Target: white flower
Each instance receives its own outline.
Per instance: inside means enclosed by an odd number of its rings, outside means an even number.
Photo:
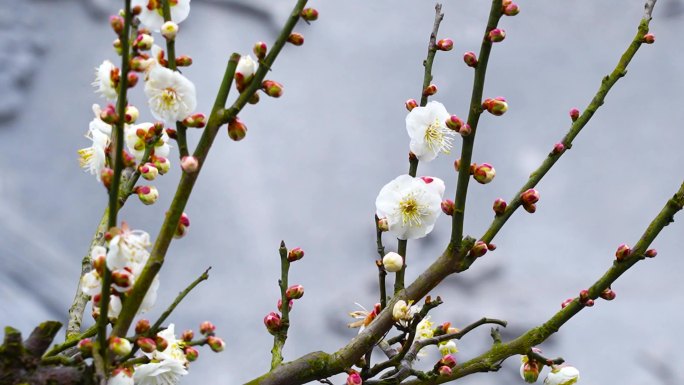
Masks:
[[[107,266],[110,270],[122,269],[127,267],[131,268],[134,275],[137,275],[142,265],[144,265],[150,255],[147,249],[151,244],[149,238],[149,234],[141,230],[131,230],[124,223],[120,233],[114,236],[109,242],[109,249],[106,256]]]
[[[575,367],[563,365],[561,366],[554,366],[547,376],[543,383],[546,385],[571,385],[576,383],[579,379],[579,371]]]
[[[160,284],[159,282],[158,275],[153,278],[152,283],[149,288],[141,303],[138,313],[144,313],[150,310],[154,305],[156,301],[158,288]],[[138,272],[136,275],[140,273]]]
[[[170,123],[181,121],[193,112],[197,104],[195,87],[193,83],[178,72],[159,66],[153,66],[150,70],[144,89],[152,113],[155,118]]]
[[[458,352],[458,349],[456,343],[452,340],[448,340],[448,341],[440,343],[438,346],[440,352],[442,356],[445,356],[449,354],[453,354]]]
[[[102,109],[98,104],[92,104],[92,110],[95,116],[93,120],[89,124],[89,130],[96,130],[100,131],[105,134],[109,137],[111,137],[111,125],[101,120],[100,116]]]
[[[134,376],[137,385],[159,385],[178,384],[181,376],[187,374],[185,367],[188,363],[182,348],[184,343],[175,338],[174,324],[170,324],[168,328],[156,334],[167,342],[167,348],[163,351],[155,351],[150,354],[145,354],[153,361],[149,363],[137,366]]]
[[[382,261],[384,267],[386,271],[392,272],[396,272],[400,271],[403,266],[403,258],[398,254],[394,252],[389,252],[384,256]]]
[[[110,295],[110,300],[108,309],[108,318],[111,320],[115,320],[119,315],[122,309],[122,303],[120,297],[115,295]]]
[[[245,83],[249,82],[254,75],[258,68],[258,64],[252,59],[250,55],[245,56],[241,56],[238,62],[235,73],[235,78],[240,82]]]
[[[84,294],[92,296],[100,293],[102,285],[100,277],[96,270],[92,270],[82,276],[81,281],[81,289]]]
[[[106,60],[96,68],[96,78],[92,85],[96,88],[96,92],[100,94],[108,100],[116,100],[118,96],[116,88],[116,83],[112,77],[112,73],[116,73],[118,76],[119,69],[111,62]]]
[[[452,146],[453,137],[456,133],[445,125],[450,116],[443,104],[435,101],[431,101],[424,107],[416,107],[411,110],[406,118],[406,126],[408,134],[411,139],[410,144],[410,149],[420,161],[430,162],[441,152],[448,154]]]
[[[138,17],[142,23],[154,32],[159,32],[161,27],[165,23],[162,13],[162,4],[160,0],[132,0],[131,5],[133,7],[140,6],[141,12]],[[180,23],[186,19],[190,10],[190,0],[170,0],[171,22]]]
[[[376,213],[378,218],[387,220],[389,231],[401,240],[421,238],[431,232],[437,219],[441,212],[441,203],[445,187],[443,181],[437,178],[426,177],[414,178],[409,175],[401,175],[384,186],[376,199]]]
[[[140,129],[147,133],[149,130],[154,128],[154,124],[150,123],[142,123],[137,125],[127,126],[124,133],[124,139],[129,151],[133,154],[137,162],[141,162],[143,158],[145,150],[145,142],[143,138],[138,137],[137,133]],[[154,154],[155,156],[167,158],[170,152],[169,137],[166,132],[162,132],[161,136],[154,146]]]
[[[418,340],[432,338],[434,335],[433,324],[430,320],[430,316],[425,316],[418,324],[416,330],[416,339]]]
[[[134,380],[130,372],[130,370],[126,369],[120,370],[122,369],[116,369],[113,376],[108,379],[107,385],[134,385]]]
[[[395,303],[395,304],[392,310],[392,316],[394,321],[397,321],[409,319],[408,317],[409,311],[409,304],[407,304],[404,300],[400,300]]]
[[[100,181],[102,172],[106,165],[106,149],[110,141],[109,136],[98,129],[89,129],[86,137],[92,140],[92,146],[78,150],[79,160],[80,167],[91,174],[95,175],[98,181]]]

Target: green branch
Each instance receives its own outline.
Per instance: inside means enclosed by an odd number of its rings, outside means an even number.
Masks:
[[[281,294],[281,326],[274,334],[274,343],[271,351],[272,355],[271,368],[272,370],[283,362],[282,350],[287,339],[287,335],[289,327],[289,299],[286,294],[288,287],[288,279],[290,263],[288,259],[288,251],[283,240],[281,243],[279,250],[281,269],[281,277],[279,281],[279,286]]]

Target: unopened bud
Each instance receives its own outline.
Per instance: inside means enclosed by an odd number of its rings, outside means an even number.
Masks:
[[[319,15],[317,10],[313,8],[306,8],[301,11],[300,15],[303,20],[308,21],[314,21],[318,19],[318,15]]]
[[[447,354],[440,359],[439,364],[444,365],[450,368],[454,368],[457,364],[456,359],[451,354]]]
[[[496,174],[495,170],[489,163],[484,163],[477,166],[474,171],[473,177],[478,183],[482,184],[486,184],[492,181]]]
[[[587,307],[591,307],[594,306],[595,302],[593,299],[589,299],[582,304]]]
[[[269,333],[274,334],[280,329],[281,325],[281,320],[280,315],[274,312],[270,312],[264,319],[264,323]]]
[[[112,43],[112,45],[115,51],[118,55],[121,55],[122,53],[122,45],[121,40],[117,38]]]
[[[242,92],[241,87],[248,85],[252,79],[258,68],[258,64],[252,59],[250,55],[241,56],[237,64],[237,65],[234,77],[239,90]]]
[[[503,8],[503,14],[507,16],[513,16],[517,15],[520,11],[518,5],[514,3],[510,3]]]
[[[436,85],[434,84],[430,84],[422,91],[423,96],[430,96],[436,94],[438,90]]]
[[[382,218],[378,220],[378,227],[379,231],[384,232],[390,231],[389,230],[389,226],[387,218]]]
[[[418,106],[418,104],[416,100],[414,99],[409,99],[405,102],[405,106],[408,111],[412,111],[413,109],[414,108]]]
[[[526,362],[523,363],[520,370],[521,376],[527,383],[532,383],[536,382],[539,376],[540,371],[540,367],[539,363],[535,360],[528,358]]]
[[[228,135],[231,139],[235,141],[239,141],[243,139],[246,135],[247,131],[247,126],[237,117],[229,122],[227,129]]]
[[[204,114],[200,113],[195,113],[185,118],[182,122],[186,127],[198,128],[202,128],[205,127],[206,123],[206,117]]]
[[[84,339],[80,341],[79,341],[77,346],[79,350],[84,358],[87,358],[92,356],[92,350],[94,346],[94,344],[91,339],[87,338]]]
[[[450,200],[451,199],[446,199],[441,202],[441,208],[443,213],[449,216],[452,216],[454,212],[455,205],[454,201]]]
[[[192,65],[193,63],[193,59],[189,56],[185,55],[181,55],[176,58],[176,63],[177,67],[188,67]]]
[[[562,153],[565,149],[565,145],[562,143],[556,143],[553,148],[552,153],[553,155],[557,155]]]
[[[522,205],[524,209],[525,210],[529,213],[531,213],[531,214],[536,212],[536,204],[529,204],[523,203]]]
[[[100,176],[102,183],[108,191],[110,187],[113,179],[114,172],[111,168],[107,167],[103,168],[101,173]]]
[[[579,296],[579,301],[582,302],[586,302],[589,298],[589,291],[585,289],[584,289],[580,291]]]
[[[632,251],[630,247],[629,246],[625,244],[621,244],[617,249],[615,254],[617,261],[621,261],[625,259],[630,255]]]
[[[161,337],[157,335],[155,338],[155,342],[157,346],[157,350],[161,351],[165,351],[168,347],[168,341],[162,337]]]
[[[146,51],[151,49],[154,42],[154,40],[152,36],[151,35],[142,33],[137,36],[133,44],[133,47],[137,49],[142,51]]]
[[[199,163],[196,157],[192,156],[184,156],[181,160],[181,167],[183,171],[189,174],[196,172],[199,166]]]
[[[574,298],[569,298],[567,299],[561,303],[561,308],[565,308],[568,305],[574,301]]]
[[[151,353],[155,351],[157,347],[155,342],[153,339],[145,337],[141,337],[136,340],[136,343],[144,353]]]
[[[153,162],[155,166],[158,170],[159,174],[163,175],[167,173],[169,171],[170,167],[170,162],[166,158],[158,156],[153,157]]]
[[[521,200],[523,204],[529,204],[527,205],[533,204],[538,202],[540,198],[539,192],[537,190],[533,189],[529,189],[527,190],[521,194]]]
[[[124,118],[126,123],[131,124],[136,122],[139,116],[139,111],[136,107],[132,105],[128,105],[125,109],[125,114]]]
[[[472,130],[469,124],[467,123],[465,123],[459,130],[459,134],[464,137],[469,136],[472,132]]]
[[[495,213],[495,215],[502,215],[505,211],[507,206],[507,202],[504,200],[500,198],[499,198],[494,201],[493,206],[493,210]]]
[[[389,252],[382,258],[382,263],[386,271],[395,273],[401,270],[403,266],[403,258],[398,253],[394,252]]]
[[[277,302],[277,309],[282,312],[282,300],[280,297]],[[288,311],[291,311],[294,303],[294,300],[289,300],[288,303]]]
[[[172,41],[176,38],[178,31],[179,27],[178,26],[175,22],[171,21],[167,21],[161,26],[160,31],[161,33],[164,38],[170,41]]]
[[[133,275],[129,271],[125,270],[116,270],[111,273],[111,280],[112,284],[117,291],[121,292],[125,292],[129,290],[132,286],[134,282]]]
[[[287,258],[289,262],[293,262],[302,259],[304,255],[304,251],[299,247],[295,247],[288,252],[288,254]]]
[[[646,44],[653,44],[655,41],[655,36],[652,34],[649,33],[645,35],[644,34],[643,41]]]
[[[446,38],[445,39],[441,39],[436,43],[436,47],[438,50],[445,51],[449,51],[453,49],[453,47],[454,43],[452,39]]]
[[[508,106],[505,98],[501,97],[494,98],[489,98],[484,101],[482,107],[486,110],[493,115],[497,116],[501,116],[508,110]]]
[[[207,339],[207,344],[210,346],[211,350],[217,353],[223,351],[225,346],[225,343],[221,338],[213,336],[209,336]]]
[[[101,110],[100,115],[100,119],[104,122],[110,124],[115,124],[118,122],[119,118],[116,112],[115,108],[112,104],[108,104],[105,108]]]
[[[487,244],[485,242],[481,241],[477,241],[473,247],[471,249],[469,254],[473,257],[477,258],[482,256],[486,254],[488,250]]]
[[[490,243],[486,245],[488,246],[487,247],[489,251],[493,251],[496,250],[497,247],[496,244]]]
[[[608,288],[604,290],[601,292],[600,297],[606,300],[610,301],[616,298],[616,293],[612,290]]]
[[[267,44],[263,42],[259,41],[253,46],[253,52],[255,55],[259,60],[263,60],[265,57],[267,53]]]
[[[506,35],[504,30],[496,28],[496,29],[491,30],[488,34],[488,39],[493,43],[495,43],[500,42],[504,40]]]
[[[570,117],[573,122],[575,121],[579,118],[580,114],[580,113],[579,109],[575,108],[572,108],[569,112]]]
[[[352,371],[352,372],[348,374],[348,376],[346,380],[346,385],[360,385],[364,382],[358,372]]]
[[[147,180],[153,180],[158,176],[159,172],[157,168],[151,163],[146,163],[145,165],[141,165],[138,169],[142,177]]]
[[[262,82],[262,88],[267,95],[271,97],[277,98],[283,95],[283,86],[279,83],[275,81],[271,80],[266,80]]]
[[[443,365],[439,367],[438,371],[440,376],[447,377],[451,375],[452,373],[452,372],[451,368],[445,365]]]
[[[135,333],[137,334],[141,334],[145,333],[150,330],[151,324],[150,326],[150,321],[146,319],[140,319],[136,324],[135,329]]]
[[[188,342],[192,341],[192,340],[194,337],[194,331],[190,329],[187,329],[182,333],[181,338],[183,341]]]
[[[302,34],[294,32],[295,33],[291,33],[288,37],[286,41],[296,46],[300,46],[303,45],[304,41],[304,37]]]
[[[130,353],[132,349],[131,343],[127,339],[118,337],[111,337],[109,341],[109,350],[113,353],[118,356],[124,356]]]
[[[463,122],[459,117],[455,115],[451,115],[446,121],[445,123],[448,128],[455,131],[459,131],[462,127],[463,126]]]
[[[213,334],[216,328],[214,324],[209,321],[205,321],[201,323],[199,327],[200,333],[204,335],[208,335]]]
[[[654,249],[649,249],[645,252],[645,256],[649,258],[653,258],[657,256],[657,251]]]
[[[124,26],[124,21],[123,17],[116,15],[112,15],[114,16],[110,16],[109,23],[110,21],[110,25],[114,31],[117,35],[120,35],[123,30]]]
[[[186,358],[189,362],[193,362],[197,360],[199,356],[199,354],[198,350],[190,346],[186,346],[183,350]]]
[[[141,202],[146,205],[151,205],[155,203],[159,197],[159,192],[155,186],[136,186],[136,192]]]
[[[304,287],[301,285],[292,285],[287,289],[285,294],[288,299],[299,299],[303,297],[304,293]]]
[[[477,66],[478,62],[477,55],[473,52],[469,51],[464,54],[463,59],[466,65],[470,67],[474,68]]]

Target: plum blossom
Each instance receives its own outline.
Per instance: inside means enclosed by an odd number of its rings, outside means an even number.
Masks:
[[[580,379],[579,372],[576,368],[568,365],[561,365],[559,366],[553,366],[552,369],[548,374],[544,381],[544,385],[570,385],[575,384]]]
[[[440,152],[448,153],[452,147],[453,137],[456,133],[445,125],[450,116],[443,104],[435,101],[431,101],[424,107],[414,107],[408,114],[406,118],[406,126],[408,134],[411,139],[410,144],[410,149],[420,161],[424,161],[428,162],[436,158]]]
[[[431,232],[441,211],[441,204],[445,186],[441,179],[430,177],[414,178],[409,175],[401,175],[384,186],[376,199],[376,213],[378,218],[387,220],[389,232],[401,240],[421,238]]]
[[[140,6],[141,12],[138,16],[142,24],[143,24],[151,30],[158,33],[165,22],[162,10],[162,2],[159,0],[131,0],[131,6],[133,7]],[[177,24],[180,23],[186,19],[190,10],[190,0],[170,0],[171,21]]]
[[[96,92],[109,100],[116,100],[118,96],[116,87],[118,82],[118,76],[119,70],[113,63],[108,60],[104,60],[95,70],[96,78],[92,85],[96,88]]]
[[[126,127],[124,134],[124,139],[129,151],[135,158],[137,162],[141,162],[143,158],[145,150],[145,145],[144,134],[142,138],[138,136],[138,131],[142,130],[145,134],[155,127],[153,123],[143,123]],[[168,158],[170,152],[169,137],[166,132],[162,132],[161,136],[154,145],[154,156]]]
[[[151,359],[150,363],[137,366],[134,375],[136,385],[159,385],[178,384],[180,381],[180,377],[187,374],[186,366],[188,362],[183,351],[183,341],[176,339],[174,328],[174,324],[170,324],[168,328],[158,333],[157,336],[163,338],[167,343],[167,347],[162,351],[155,350],[153,353],[144,353]]]
[[[109,242],[109,249],[106,257],[107,267],[111,270],[130,268],[135,276],[140,271],[149,257],[149,252],[147,249],[151,244],[149,234],[141,230],[130,230],[126,224],[124,223],[119,234],[116,234]]]
[[[97,180],[101,181],[101,174],[106,165],[106,149],[110,142],[110,139],[108,135],[97,129],[89,129],[86,137],[92,141],[92,146],[78,150],[79,160],[80,167],[91,174],[96,176]]]
[[[152,113],[155,118],[170,123],[183,120],[193,112],[197,104],[195,87],[193,83],[178,72],[157,65],[153,65],[149,72],[144,90]]]

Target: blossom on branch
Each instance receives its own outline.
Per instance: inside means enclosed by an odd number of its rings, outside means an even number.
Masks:
[[[197,104],[195,87],[193,83],[178,72],[159,66],[153,66],[150,70],[146,81],[144,90],[145,94],[148,98],[148,102],[152,113],[155,118],[170,123],[181,121],[190,115],[195,109]]]
[[[109,60],[104,60],[96,69],[96,78],[92,85],[96,88],[96,92],[109,100],[116,100],[118,96],[117,88],[118,84],[119,69]]]
[[[450,115],[442,103],[431,101],[424,107],[416,107],[411,110],[406,118],[406,126],[408,134],[411,139],[410,145],[410,149],[420,161],[424,161],[428,162],[436,158],[440,152],[448,153],[452,147],[453,137],[456,133],[446,126],[446,121],[450,119]]]
[[[162,26],[165,22],[162,9],[162,0],[131,0],[131,7],[140,7],[141,13],[137,16],[143,24],[154,32],[159,32]],[[177,24],[180,23],[186,19],[190,10],[190,0],[169,0],[169,3],[171,15],[171,20]]]

